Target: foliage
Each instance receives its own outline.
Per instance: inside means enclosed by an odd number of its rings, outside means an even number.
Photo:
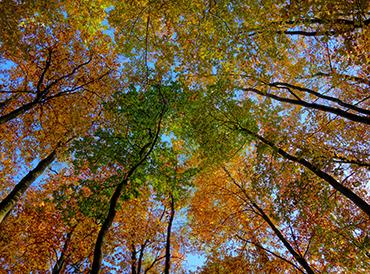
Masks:
[[[227,0],[123,1],[112,0],[70,1],[30,1],[2,0],[0,4],[0,183],[1,207],[11,211],[2,215],[0,242],[0,268],[7,272],[95,273],[99,272],[164,273],[188,273],[186,258],[191,253],[202,254],[206,263],[197,267],[196,273],[307,273],[364,273],[369,267],[369,170],[370,166],[369,141],[369,63],[370,15],[368,1],[337,1]]]

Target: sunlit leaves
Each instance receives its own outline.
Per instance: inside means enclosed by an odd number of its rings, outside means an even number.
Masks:
[[[135,168],[119,198],[117,214],[105,242],[103,271],[133,272],[133,268],[156,272],[163,272],[164,240],[172,200],[179,223],[187,222],[190,227],[174,229],[173,261],[174,271],[180,271],[185,247],[191,241],[192,248],[207,255],[207,264],[198,272],[276,272],[297,271],[294,260],[249,200],[259,205],[297,251],[319,272],[361,272],[368,267],[368,239],[369,221],[356,206],[298,162],[289,161],[278,153],[278,147],[299,159],[304,159],[333,177],[364,200],[368,201],[369,162],[368,125],[362,121],[368,119],[368,81],[369,8],[366,1],[225,1],[182,0],[172,1],[21,1],[5,0],[0,2],[0,52],[1,56],[0,97],[0,176],[2,197],[8,193],[24,172],[59,143],[75,138],[69,150],[64,147],[57,151],[60,168],[46,172],[10,215],[1,238],[1,263],[5,270],[20,272],[49,271],[65,253],[64,272],[87,271],[91,265],[94,242],[108,211],[109,202],[116,188],[131,168]],[[222,167],[227,168],[240,187],[234,184]],[[272,144],[263,143],[256,134],[262,136]],[[355,114],[359,119],[347,119]]]

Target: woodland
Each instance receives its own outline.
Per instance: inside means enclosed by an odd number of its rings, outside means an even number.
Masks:
[[[199,273],[204,274],[255,273],[369,273],[370,258],[370,3],[366,0],[51,0],[0,0],[0,273]]]

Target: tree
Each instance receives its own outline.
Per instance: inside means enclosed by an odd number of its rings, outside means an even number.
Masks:
[[[140,273],[165,273],[187,271],[182,263],[191,249],[206,256],[206,264],[197,271],[202,273],[235,272],[363,272],[368,268],[369,192],[366,184],[369,180],[369,65],[368,51],[370,22],[368,2],[363,0],[349,1],[222,0],[132,1],[101,0],[87,1],[25,1],[5,0],[0,3],[0,171],[1,267],[10,272],[87,272],[110,271]],[[189,229],[181,227],[180,223],[189,224]]]
[[[109,41],[108,36],[99,31],[95,33],[95,41],[87,41],[88,36],[80,31],[76,22],[63,19],[63,7],[58,8],[58,4],[54,2],[44,5],[7,1],[1,4],[5,14],[4,29],[1,45],[1,60],[4,64],[0,82],[0,105],[1,171],[4,181],[4,199],[1,204],[1,221],[33,181],[53,162],[56,154],[55,150],[63,143],[87,130],[92,122],[97,119],[96,112],[99,108],[101,95],[97,94],[97,90],[103,94],[109,94],[108,88],[110,83],[107,79],[114,66],[113,59],[108,45]],[[16,171],[26,164],[32,170],[13,188]],[[21,12],[13,17],[10,11],[12,7]],[[33,168],[30,162],[41,158],[39,164]],[[48,11],[44,14],[46,6],[51,9],[55,9],[54,13]],[[14,29],[14,35],[9,34],[9,28]]]
[[[54,160],[56,156],[56,151],[54,150],[44,159],[39,162],[37,166],[26,175],[15,187],[0,203],[0,225],[11,211],[16,204],[20,199],[21,197],[29,187],[43,172]]]
[[[368,203],[354,192],[340,183],[332,176],[301,156],[299,157],[291,154],[277,146],[271,141],[260,135],[253,126],[250,121],[249,114],[245,111],[245,107],[238,105],[239,102],[228,99],[224,99],[221,97],[217,102],[209,104],[210,110],[210,115],[213,120],[209,123],[218,123],[218,128],[227,126],[225,127],[230,132],[239,130],[256,139],[269,147],[284,158],[288,160],[299,164],[303,166],[331,185],[332,187],[350,200],[369,216],[370,216],[370,207]],[[213,145],[217,141],[210,138],[210,132],[206,132],[206,141],[202,141]],[[226,124],[230,124],[229,128]]]
[[[270,161],[258,163],[259,159],[258,152],[252,150],[246,155],[237,156],[226,164],[227,167],[220,167],[200,173],[196,180],[198,189],[192,202],[191,215],[193,233],[198,236],[200,249],[206,251],[210,248],[209,262],[223,258],[227,261],[216,263],[221,267],[234,267],[241,263],[244,270],[257,271],[261,266],[263,270],[271,269],[278,272],[280,267],[285,270],[292,268],[296,270],[309,273],[326,270],[330,267],[350,270],[356,267],[353,263],[354,258],[359,255],[355,260],[361,263],[366,255],[355,245],[347,245],[344,252],[344,245],[339,243],[344,236],[331,229],[332,224],[328,224],[326,217],[333,214],[333,205],[323,208],[317,208],[311,207],[315,200],[303,201],[305,208],[298,207],[299,201],[292,201],[292,197],[284,193],[287,203],[283,207],[287,208],[286,214],[278,205],[280,199],[277,193],[285,189],[284,182],[277,182],[278,177],[266,172]],[[343,259],[341,264],[338,259],[331,261],[330,253],[335,256],[336,248],[341,249],[342,254],[349,255],[350,260]],[[312,218],[307,224],[307,218],[304,214],[305,211],[318,214],[318,220]],[[331,234],[328,238],[338,237],[339,242],[334,244],[333,239],[328,242],[321,240]],[[226,266],[231,255],[235,260],[234,264]],[[329,262],[320,262],[323,253]],[[342,227],[342,231],[351,230],[350,226]],[[277,168],[281,163],[277,162],[272,168]],[[326,250],[326,246],[330,246],[333,250]],[[211,213],[214,218],[207,218]],[[287,181],[286,173],[283,178]],[[260,168],[264,173],[258,172]],[[322,205],[324,200],[320,200]],[[290,219],[285,217],[290,215]]]
[[[31,271],[71,271],[75,272],[81,270],[79,266],[84,259],[89,256],[94,240],[94,236],[98,228],[91,218],[84,217],[78,209],[75,197],[71,195],[73,187],[79,180],[69,170],[63,170],[58,174],[54,174],[48,177],[45,187],[41,189],[35,186],[31,186],[22,199],[22,203],[18,203],[13,214],[10,214],[7,219],[2,225],[1,246],[1,268],[8,271],[30,272]],[[61,199],[62,193],[67,199]]]
[[[149,159],[149,157],[157,145],[159,139],[164,117],[168,108],[169,100],[166,96],[174,96],[178,87],[174,85],[165,86],[155,85],[145,92],[137,91],[133,86],[126,94],[126,91],[117,94],[114,102],[106,105],[107,110],[113,114],[111,121],[117,123],[106,129],[103,128],[97,132],[94,138],[89,137],[82,141],[76,147],[76,155],[84,157],[95,165],[95,170],[98,171],[99,165],[109,164],[118,165],[117,169],[118,175],[118,182],[114,183],[114,190],[109,202],[108,212],[104,218],[102,226],[99,232],[95,247],[94,258],[92,265],[92,272],[97,273],[100,268],[102,257],[102,247],[104,239],[113,221],[117,211],[117,207],[122,193],[129,190],[129,183],[137,170],[143,168]]]

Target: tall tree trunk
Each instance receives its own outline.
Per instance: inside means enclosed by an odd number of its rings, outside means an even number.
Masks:
[[[143,157],[140,161],[135,164],[128,172],[123,180],[119,183],[114,192],[110,200],[110,204],[107,216],[106,217],[98,234],[98,236],[95,244],[93,261],[92,265],[91,274],[98,274],[101,266],[102,256],[102,246],[104,242],[105,237],[115,217],[116,213],[116,207],[123,190],[123,188],[127,186],[128,181],[131,176],[140,165],[143,164],[146,159],[149,155],[153,149],[156,142],[158,138],[159,129],[155,138],[153,142],[148,144],[151,145],[149,150]]]
[[[259,206],[255,203],[251,201],[253,207],[260,213],[262,217],[268,224],[283,244],[296,260],[306,271],[306,272],[310,274],[314,274],[314,272],[311,268],[306,260],[301,255],[297,253],[288,241],[281,232],[273,223],[271,220]]]
[[[169,274],[170,273],[171,255],[171,231],[174,217],[175,213],[174,204],[174,198],[172,194],[170,196],[171,201],[170,202],[170,212],[169,221],[167,229],[166,241],[165,260],[165,265],[164,272],[165,274]]]
[[[339,108],[323,105],[315,103],[310,103],[305,101],[293,99],[288,98],[280,97],[276,95],[261,91],[257,89],[253,88],[246,88],[243,90],[247,91],[251,91],[262,96],[268,97],[281,102],[289,103],[294,105],[298,105],[306,107],[313,109],[319,110],[338,115],[344,118],[357,122],[365,124],[370,125],[370,117],[366,116],[362,116],[348,112]]]
[[[147,243],[148,245],[149,240],[145,240],[143,244],[141,245],[140,250],[137,267],[137,272],[140,274],[142,266],[142,262],[144,254],[144,250],[145,250]]]
[[[321,178],[327,182],[336,190],[353,202],[355,204],[364,212],[370,217],[370,205],[356,194],[348,188],[343,185],[330,175],[312,164],[312,163],[302,158],[297,157],[288,153],[282,149],[278,147],[272,142],[246,128],[239,128],[248,134],[253,136],[265,144],[269,146],[280,155],[289,160],[300,164],[304,166]]]
[[[64,244],[63,247],[61,254],[59,258],[55,264],[52,271],[52,274],[57,274],[61,273],[62,270],[64,266],[65,259],[65,255],[67,251],[69,243],[71,239],[72,234],[74,229],[74,226],[71,231],[67,233],[67,236]]]
[[[137,272],[136,268],[137,260],[136,256],[137,252],[134,244],[132,244],[131,257],[131,274],[136,274],[140,272]]]
[[[26,175],[0,203],[0,224],[2,223],[14,207],[21,197],[26,191],[31,184],[41,175],[44,171],[54,160],[56,156],[56,150],[54,150],[45,158],[39,162],[37,166]]]
[[[95,244],[93,261],[92,265],[91,274],[98,274],[101,266],[102,256],[102,246],[104,242],[105,237],[115,217],[116,213],[116,207],[123,190],[123,188],[127,186],[127,182],[136,169],[143,163],[152,150],[157,139],[156,137],[150,149],[139,162],[130,169],[123,180],[119,183],[114,192],[110,200],[110,204],[107,216],[104,221],[100,230]]]
[[[258,211],[260,215],[264,220],[270,227],[285,247],[300,265],[305,269],[307,273],[311,274],[315,273],[309,265],[305,258],[298,253],[284,236],[281,232],[274,224],[270,218],[268,216],[263,210],[263,209],[256,204],[251,198],[248,194],[246,190],[241,185],[237,183],[230,173],[226,168],[223,168],[226,173],[237,187],[242,190],[243,193],[252,206]]]
[[[144,145],[141,150],[144,154],[137,163],[134,164],[128,171],[123,180],[119,183],[114,192],[110,200],[109,210],[100,230],[95,244],[93,260],[91,271],[90,274],[98,274],[100,270],[102,258],[102,248],[104,241],[104,239],[115,217],[116,213],[116,207],[123,190],[123,188],[127,186],[127,183],[131,176],[136,170],[139,167],[144,163],[152,151],[153,151],[154,147],[158,140],[160,132],[162,120],[164,114],[166,109],[166,105],[165,104],[161,111],[159,119],[157,126],[156,133],[153,140]],[[145,154],[145,148],[149,148],[148,149]]]
[[[91,274],[95,274],[99,273],[100,268],[102,259],[102,246],[106,235],[113,221],[116,214],[116,207],[117,205],[123,189],[127,184],[127,178],[125,178],[116,188],[114,192],[110,201],[110,204],[108,214],[104,221],[100,230],[95,244],[93,261],[92,265]]]

